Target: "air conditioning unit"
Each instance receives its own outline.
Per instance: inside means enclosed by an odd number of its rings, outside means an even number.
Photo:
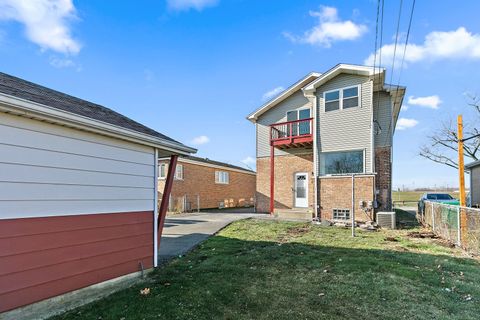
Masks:
[[[396,229],[396,216],[395,212],[378,212],[377,215],[377,224],[381,227],[383,228]]]

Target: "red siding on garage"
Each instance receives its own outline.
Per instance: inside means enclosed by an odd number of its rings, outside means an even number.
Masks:
[[[70,216],[14,219],[0,220],[0,312],[9,310],[35,302],[140,270],[139,262],[142,262],[145,269],[153,267],[153,211],[140,212],[80,215]]]

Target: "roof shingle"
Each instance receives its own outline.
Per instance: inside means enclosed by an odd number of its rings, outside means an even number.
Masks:
[[[165,135],[147,127],[129,118],[106,107],[74,97],[45,87],[13,76],[0,72],[0,92],[6,94],[61,110],[69,112],[120,127],[131,130],[157,138],[180,144],[179,142]]]

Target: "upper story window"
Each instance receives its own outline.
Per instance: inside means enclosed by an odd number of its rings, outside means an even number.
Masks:
[[[325,107],[325,112],[356,107],[360,106],[359,99],[359,86],[350,87],[344,88],[338,90],[328,91],[324,93]]]
[[[161,179],[165,179],[166,177],[166,165],[167,164],[163,163],[161,165],[160,163],[159,170],[159,178]]]
[[[293,110],[287,112],[287,121],[290,122],[290,121],[303,120],[310,119],[310,110],[308,107],[307,109]],[[293,133],[287,135],[297,135],[310,134],[310,121],[300,121],[291,126]],[[287,130],[289,134],[290,127],[287,127]]]
[[[229,184],[229,172],[223,171],[216,171],[215,174],[215,182],[219,184]]]
[[[325,109],[326,113],[328,111],[338,110],[340,107],[340,90],[336,90],[336,91],[327,92],[323,95],[325,95]]]
[[[175,172],[175,180],[183,180],[184,178],[184,169],[182,164],[177,164]]]
[[[364,154],[363,150],[357,150],[353,151],[332,152],[322,153],[320,157],[320,175],[326,175],[362,173],[364,172]]]

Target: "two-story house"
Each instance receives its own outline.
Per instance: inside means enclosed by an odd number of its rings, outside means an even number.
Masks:
[[[263,105],[246,118],[256,125],[257,181],[257,210],[291,217],[336,220],[349,220],[354,207],[356,220],[373,220],[375,211],[391,210],[391,192],[393,135],[406,87],[385,85],[385,69],[354,65],[340,64],[322,74],[312,72]]]

